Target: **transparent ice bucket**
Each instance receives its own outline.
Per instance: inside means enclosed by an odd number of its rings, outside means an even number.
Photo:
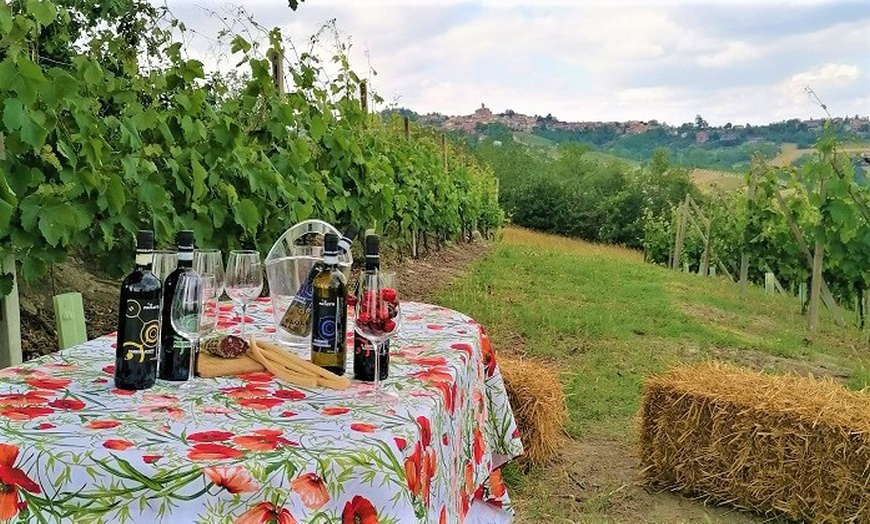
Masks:
[[[279,342],[300,350],[310,349],[310,335],[300,336],[282,326],[281,321],[296,296],[305,284],[314,265],[322,259],[323,240],[327,233],[332,233],[340,236],[340,232],[331,224],[318,220],[307,220],[293,226],[286,231],[271,248],[265,260],[265,267],[269,288],[277,337]],[[349,278],[353,260],[350,252],[339,254],[339,269]]]

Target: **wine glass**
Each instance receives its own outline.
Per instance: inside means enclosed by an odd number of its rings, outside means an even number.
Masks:
[[[152,271],[162,283],[168,275],[177,268],[178,262],[178,256],[177,251],[171,250],[155,250],[153,253],[153,258]]]
[[[234,303],[240,303],[242,311],[241,319],[241,338],[245,337],[247,305],[261,294],[263,286],[263,268],[258,251],[235,250],[230,252],[225,279],[225,290]]]
[[[196,361],[195,356],[198,347],[203,309],[203,281],[193,270],[186,270],[179,278],[174,296],[171,304],[170,315],[172,326],[178,335],[191,342],[188,381],[180,387],[190,387],[190,379],[194,377]]]
[[[386,349],[384,344],[398,332],[401,318],[397,287],[396,272],[374,270],[363,272],[359,278],[355,308],[355,331],[370,341],[375,350],[374,355],[374,381],[371,390],[362,393],[362,397],[372,401],[387,402],[395,400],[396,396],[382,390],[380,382],[380,366],[382,352]]]
[[[218,283],[213,275],[201,275],[203,299],[203,314],[200,326],[201,337],[204,337],[212,333],[215,329],[218,318],[218,308],[217,295],[218,289],[223,285]]]
[[[194,251],[193,268],[201,277],[208,276],[213,276],[217,287],[215,290],[215,298],[219,300],[223,292],[224,278],[224,265],[221,251],[216,249],[199,249]]]

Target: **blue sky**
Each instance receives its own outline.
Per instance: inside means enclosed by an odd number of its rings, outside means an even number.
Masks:
[[[791,1],[787,2],[714,1],[494,0],[479,1],[345,0],[307,0],[293,13],[282,0],[242,0],[241,4],[264,26],[279,26],[295,42],[303,44],[326,21],[334,18],[344,37],[352,43],[351,57],[357,71],[378,70],[371,85],[387,102],[425,112],[467,115],[483,103],[498,113],[507,109],[529,114],[552,114],[563,120],[658,120],[676,124],[693,120],[697,113],[712,123],[761,123],[792,118],[821,117],[824,112],[810,101],[803,88],[812,87],[835,115],[870,114],[870,2]],[[203,0],[167,0],[172,12],[201,34],[215,36],[219,28],[218,21],[204,14],[204,8],[224,12],[227,5]],[[193,55],[215,67],[217,53],[202,37],[190,40]]]

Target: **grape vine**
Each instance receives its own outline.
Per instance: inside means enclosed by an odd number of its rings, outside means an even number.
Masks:
[[[477,229],[486,232],[502,224],[494,174],[455,144],[448,144],[449,169],[443,169],[440,143],[434,131],[413,127],[410,140],[405,139],[400,122],[385,121],[364,111],[358,98],[360,79],[349,66],[345,47],[339,48],[330,63],[337,64],[341,73],[324,83],[324,64],[316,54],[304,53],[287,65],[290,88],[281,94],[273,82],[270,60],[288,44],[277,29],[268,32],[268,49],[262,54],[255,43],[238,35],[228,35],[241,75],[205,75],[202,62],[185,58],[185,47],[172,36],[183,26],[163,9],[132,0],[103,4],[79,0],[16,0],[0,3],[0,260],[13,253],[26,280],[36,279],[71,252],[80,252],[107,271],[118,271],[129,257],[134,232],[143,226],[153,228],[159,243],[169,244],[177,229],[194,229],[200,245],[229,249],[244,245],[266,250],[289,225],[314,216],[335,223],[375,224],[395,242],[406,243],[413,232],[427,232],[446,240]],[[10,291],[11,275],[1,275],[0,296]]]

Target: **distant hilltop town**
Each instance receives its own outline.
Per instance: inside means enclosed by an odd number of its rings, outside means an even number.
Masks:
[[[655,120],[643,121],[634,120],[625,122],[569,122],[561,121],[551,115],[543,116],[528,116],[508,109],[502,113],[494,113],[482,103],[480,108],[468,115],[456,116],[448,116],[436,113],[415,116],[421,123],[438,126],[449,131],[463,131],[469,133],[480,131],[483,126],[502,124],[512,131],[529,133],[542,130],[573,133],[580,133],[592,131],[605,131],[615,136],[640,134],[649,131],[663,128],[674,133],[684,132],[690,129],[694,131],[697,142],[704,143],[711,131],[719,131],[727,141],[728,132],[738,133],[742,130],[753,127],[748,124],[726,124],[722,126],[710,126],[699,115],[693,123],[688,123],[677,126],[668,126]],[[856,115],[852,117],[834,117],[833,122],[837,128],[844,128],[853,132],[870,132],[870,117]],[[812,132],[817,132],[823,130],[825,119],[802,120],[794,119],[784,123]],[[707,134],[698,130],[709,130]]]

